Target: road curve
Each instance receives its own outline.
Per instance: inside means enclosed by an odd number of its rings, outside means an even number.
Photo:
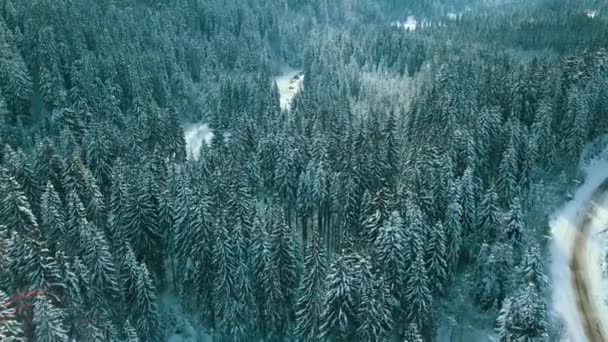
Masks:
[[[598,206],[607,194],[608,188],[608,178],[594,191],[588,204],[586,205],[583,219],[577,231],[572,249],[572,255],[570,260],[571,280],[577,308],[586,337],[589,342],[607,342],[595,309],[590,293],[586,267],[587,263],[587,246],[588,236],[593,220],[597,213]]]

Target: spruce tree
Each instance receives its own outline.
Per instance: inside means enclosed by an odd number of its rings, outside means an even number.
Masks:
[[[505,219],[505,225],[504,238],[515,248],[519,250],[523,242],[524,234],[526,232],[524,219],[522,210],[519,198],[515,198],[511,207],[507,213]]]
[[[404,330],[402,342],[423,342],[424,340],[417,325],[414,323],[410,323]]]
[[[95,293],[95,299],[100,301],[96,304],[101,306],[109,304],[119,298],[119,288],[117,276],[117,270],[114,258],[111,252],[110,247],[102,232],[96,227],[90,223],[82,228],[81,239],[82,237],[84,253],[83,256],[83,261],[90,273],[89,274],[93,293]]]
[[[137,335],[137,332],[130,322],[129,320],[126,320],[123,328],[124,332],[125,339],[123,340],[126,342],[139,342],[141,341]]]
[[[507,206],[511,204],[514,198],[518,196],[518,183],[517,181],[519,177],[518,162],[518,157],[516,147],[515,149],[513,138],[503,155],[503,158],[498,168],[497,191],[500,195],[502,205]]]
[[[0,193],[2,196],[0,210],[0,219],[9,229],[25,236],[31,236],[38,230],[38,226],[36,218],[33,213],[28,200],[19,185],[13,177],[9,175],[7,169],[0,169]]]
[[[157,293],[150,274],[145,264],[141,264],[139,269],[136,288],[137,292],[136,297],[137,310],[132,320],[138,333],[139,338],[144,341],[156,342],[161,340],[161,333],[159,329],[160,318],[157,300]]]
[[[296,305],[296,323],[295,334],[305,341],[314,341],[319,337],[321,322],[320,318],[324,308],[325,281],[327,272],[326,268],[327,257],[325,247],[322,242],[318,231],[314,230],[310,241],[307,245],[305,256],[304,270],[304,274],[299,285],[298,298]]]
[[[149,191],[153,181],[150,175],[143,172],[136,181],[132,182],[128,188],[126,208],[126,231],[138,260],[144,260],[146,264],[150,267],[154,266],[155,271],[161,266],[162,258],[161,242],[160,240],[161,236],[158,226],[158,210],[156,200],[150,191]]]
[[[354,330],[357,326],[356,318],[357,316],[357,306],[355,292],[356,286],[350,270],[344,256],[338,254],[332,262],[326,281],[327,291],[323,306],[324,310],[321,316],[321,323],[319,339],[327,339],[338,342],[345,342],[353,339]]]
[[[476,235],[477,227],[477,196],[478,190],[476,181],[472,167],[467,167],[461,179],[462,189],[460,200],[461,200],[462,212],[462,219],[464,236],[468,241],[474,235]],[[472,246],[466,246],[469,248]]]
[[[491,243],[495,241],[499,238],[500,218],[499,220],[500,211],[498,204],[498,197],[493,184],[487,188],[479,208],[477,220],[477,228],[483,242]]]
[[[216,238],[213,250],[213,267],[214,275],[213,292],[214,314],[214,321],[217,327],[221,331],[227,332],[230,330],[231,318],[229,314],[232,307],[234,305],[233,300],[236,295],[235,288],[237,266],[237,259],[236,248],[234,239],[230,236],[230,231],[227,225],[224,221],[219,221],[217,225],[217,231]]]
[[[523,285],[526,284],[534,284],[541,294],[547,289],[548,279],[545,273],[540,247],[535,242],[529,242],[527,247],[523,253],[523,256],[518,267],[518,275],[516,279]]]
[[[355,279],[358,288],[357,299],[359,303],[357,311],[357,331],[359,340],[368,342],[375,341],[383,341],[389,339],[393,328],[392,309],[390,305],[391,297],[388,288],[382,278],[377,278],[372,272],[372,264],[367,258],[363,257],[358,260],[356,268]]]
[[[299,271],[300,267],[299,262],[298,248],[295,235],[293,228],[286,223],[282,209],[277,206],[271,209],[272,220],[270,233],[273,263],[279,272],[281,292],[283,294],[284,306],[289,312],[288,319],[292,319],[294,312],[294,306],[296,301],[298,282],[299,284]]]
[[[60,245],[60,243],[64,238],[66,233],[66,221],[62,203],[50,180],[46,186],[45,192],[43,193],[41,201],[41,217],[40,228],[44,238],[54,246],[60,246],[61,250],[64,246]]]
[[[548,337],[548,331],[547,310],[545,302],[534,284],[529,284],[519,289],[512,299],[505,300],[498,317],[498,330],[500,341],[546,341]]]
[[[407,243],[405,236],[405,227],[402,219],[398,212],[394,211],[391,215],[390,219],[381,227],[380,232],[375,242],[375,259],[377,272],[380,274],[389,290],[392,304],[391,309],[393,319],[399,318],[400,312],[403,308],[401,294],[407,274],[407,264],[405,258]]]
[[[9,302],[10,298],[4,292],[0,290],[0,340],[8,342],[25,342],[26,340],[23,332],[22,323],[18,321],[18,319],[15,314],[14,308],[10,307]]]
[[[108,238],[112,247],[120,258],[124,252],[121,250],[121,246],[124,246],[129,236],[127,230],[127,213],[126,208],[128,199],[126,175],[125,174],[125,167],[120,159],[115,161],[111,176],[111,193],[109,206],[108,231]]]
[[[406,285],[404,289],[405,301],[406,306],[409,308],[406,312],[407,320],[410,322],[415,324],[419,327],[424,327],[428,326],[430,317],[432,310],[433,299],[431,289],[431,285],[425,264],[423,255],[419,253],[410,269]]]
[[[34,176],[34,172],[32,167],[24,152],[21,149],[6,156],[6,165],[10,174],[14,177],[15,181],[19,184],[21,190],[25,196],[35,216],[39,215],[39,203],[42,190],[38,181]]]
[[[36,299],[34,306],[35,342],[65,342],[69,341],[68,335],[63,323],[63,315],[59,308],[55,307],[46,297],[40,297]]]
[[[451,199],[448,205],[444,225],[446,232],[447,243],[446,248],[447,260],[448,268],[453,272],[458,265],[460,258],[461,251],[463,243],[463,211],[460,202],[461,195],[459,185],[454,184],[450,191],[451,195]]]
[[[435,224],[431,230],[426,252],[427,268],[429,279],[433,285],[433,292],[437,294],[441,294],[446,290],[445,287],[447,285],[448,275],[447,255],[446,246],[446,232],[443,224],[440,221]]]

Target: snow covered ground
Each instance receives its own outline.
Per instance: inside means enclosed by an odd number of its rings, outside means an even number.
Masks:
[[[298,70],[288,67],[282,69],[282,74],[274,78],[279,90],[280,98],[280,104],[281,108],[285,110],[289,109],[294,98],[297,93],[301,88],[304,79],[304,75]]]
[[[418,20],[413,16],[409,16],[406,21],[401,21],[393,22],[391,25],[393,26],[402,27],[407,30],[412,31],[416,30],[418,26]]]
[[[587,10],[585,13],[588,17],[592,19],[596,17],[599,13],[597,10]]]
[[[200,124],[193,124],[183,128],[184,130],[186,142],[186,149],[189,158],[198,158],[199,152],[203,142],[209,143],[213,137],[213,133],[207,124],[198,123]]]
[[[552,298],[553,310],[564,322],[566,329],[566,336],[562,336],[564,341],[578,342],[587,340],[573,285],[570,263],[578,230],[588,212],[593,212],[585,242],[585,257],[586,263],[583,269],[591,303],[601,330],[608,331],[608,326],[606,320],[608,313],[602,288],[606,288],[602,277],[601,266],[602,252],[601,239],[598,234],[608,223],[608,196],[595,196],[599,203],[590,203],[597,189],[608,176],[608,161],[604,158],[598,158],[588,164],[585,169],[587,177],[575,194],[574,198],[554,213],[551,222],[552,239],[551,254],[551,272],[553,287]]]
[[[211,337],[204,332],[201,328],[197,326],[195,321],[190,317],[184,313],[176,297],[170,293],[166,293],[161,296],[161,306],[166,319],[168,322],[168,328],[170,333],[167,338],[167,342],[208,342],[212,341]]]

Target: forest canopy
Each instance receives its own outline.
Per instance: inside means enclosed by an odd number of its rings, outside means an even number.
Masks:
[[[551,285],[545,272],[549,212],[575,184],[585,146],[608,133],[608,29],[603,1],[551,1],[239,0],[0,0],[0,341],[134,341],[199,340],[206,336],[218,341],[436,341],[449,329],[455,333],[472,330],[497,336],[499,341],[556,341],[561,323],[550,314],[546,300]],[[274,80],[289,66],[303,76],[302,84],[287,108],[281,108],[281,91]],[[190,155],[183,129],[192,124],[207,124],[212,134],[195,155]],[[403,29],[408,16],[416,29]]]

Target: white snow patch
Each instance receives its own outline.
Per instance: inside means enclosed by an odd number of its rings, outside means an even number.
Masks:
[[[571,281],[571,274],[569,263],[576,232],[585,212],[594,191],[608,176],[608,161],[598,159],[591,162],[585,169],[587,177],[575,194],[574,198],[553,214],[551,221],[552,240],[551,251],[552,257],[551,270],[553,287],[552,300],[554,312],[562,318],[566,327],[566,341],[585,341],[586,339],[581,320],[579,316]],[[596,309],[602,320],[608,317],[602,293],[601,264],[601,249],[597,237],[598,231],[608,223],[608,212],[604,209],[598,211],[598,215],[593,218],[587,244],[587,256],[588,264],[586,269],[590,288],[590,294],[594,303],[601,303]],[[604,201],[598,204],[605,208],[608,204]],[[606,322],[601,322],[605,332],[607,327]]]
[[[460,18],[462,14],[460,13],[451,12],[447,14],[447,18],[450,20],[456,20]]]
[[[304,78],[304,74],[302,74],[301,70],[297,70],[289,67],[285,67],[282,71],[282,74],[274,78],[278,88],[280,97],[280,105],[283,110],[288,110],[291,106],[291,104],[295,96],[301,88]]]
[[[588,17],[592,19],[596,17],[600,13],[596,10],[586,10],[585,13],[587,16]]]
[[[209,144],[213,137],[213,133],[207,124],[198,123],[200,124],[195,124],[185,127],[184,130],[186,141],[186,148],[189,158],[197,159],[199,155],[199,152],[203,142]]]
[[[406,21],[398,21],[391,23],[391,26],[403,27],[406,30],[411,31],[415,31],[418,26],[418,21],[415,16],[409,16]]]

